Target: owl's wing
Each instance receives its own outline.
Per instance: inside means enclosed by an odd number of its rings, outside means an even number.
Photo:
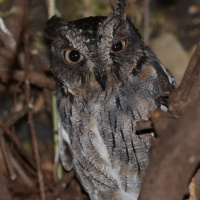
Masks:
[[[176,88],[177,86],[176,82],[175,81],[175,80],[170,72],[166,67],[164,64],[160,63],[160,65],[162,68],[164,72],[168,78],[169,82],[173,88]]]
[[[160,62],[159,61],[159,66],[160,64],[161,68],[168,80],[168,81],[163,77],[161,86],[161,90],[162,94],[161,99],[161,108],[160,106],[161,110],[162,110],[166,112],[168,109],[168,105],[169,91],[170,93],[173,89],[177,88],[177,84],[176,84],[175,80],[168,69],[167,69],[165,65]]]
[[[59,141],[59,145],[60,157],[64,168],[68,171],[70,171],[72,169],[73,165],[72,156],[70,148],[70,142],[68,133],[67,133],[61,123],[61,122],[60,118],[58,121],[58,125]]]

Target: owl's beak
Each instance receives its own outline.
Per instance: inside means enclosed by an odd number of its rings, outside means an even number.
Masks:
[[[96,81],[98,82],[103,90],[104,91],[105,91],[106,85],[107,75],[105,75],[105,74],[98,70],[97,74],[95,76]]]

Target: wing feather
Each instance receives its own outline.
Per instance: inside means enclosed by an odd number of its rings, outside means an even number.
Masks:
[[[68,171],[70,171],[73,167],[73,161],[72,156],[71,149],[70,145],[71,147],[69,136],[67,132],[65,130],[61,123],[61,120],[58,120],[58,124],[59,140],[59,145],[60,157],[64,168]]]

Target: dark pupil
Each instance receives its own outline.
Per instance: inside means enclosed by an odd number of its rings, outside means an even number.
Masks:
[[[79,61],[80,57],[80,53],[76,51],[72,50],[69,54],[69,58],[72,62],[76,62]]]
[[[120,42],[116,44],[112,47],[112,49],[114,52],[118,52],[118,51],[122,50],[123,47],[121,42]]]

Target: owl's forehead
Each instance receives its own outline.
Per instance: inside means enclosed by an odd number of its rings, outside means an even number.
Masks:
[[[72,46],[83,53],[88,53],[91,55],[89,56],[94,56],[98,55],[98,54],[101,44],[100,40],[102,35],[101,28],[105,21],[107,17],[87,17],[89,18],[84,18],[79,20],[68,22],[68,32],[66,36],[70,42]]]
[[[92,38],[97,36],[99,28],[105,20],[108,17],[100,17],[96,16],[98,17],[89,17],[73,21],[69,22],[69,24],[71,28],[75,33],[75,34],[79,35],[84,35],[85,37]]]

